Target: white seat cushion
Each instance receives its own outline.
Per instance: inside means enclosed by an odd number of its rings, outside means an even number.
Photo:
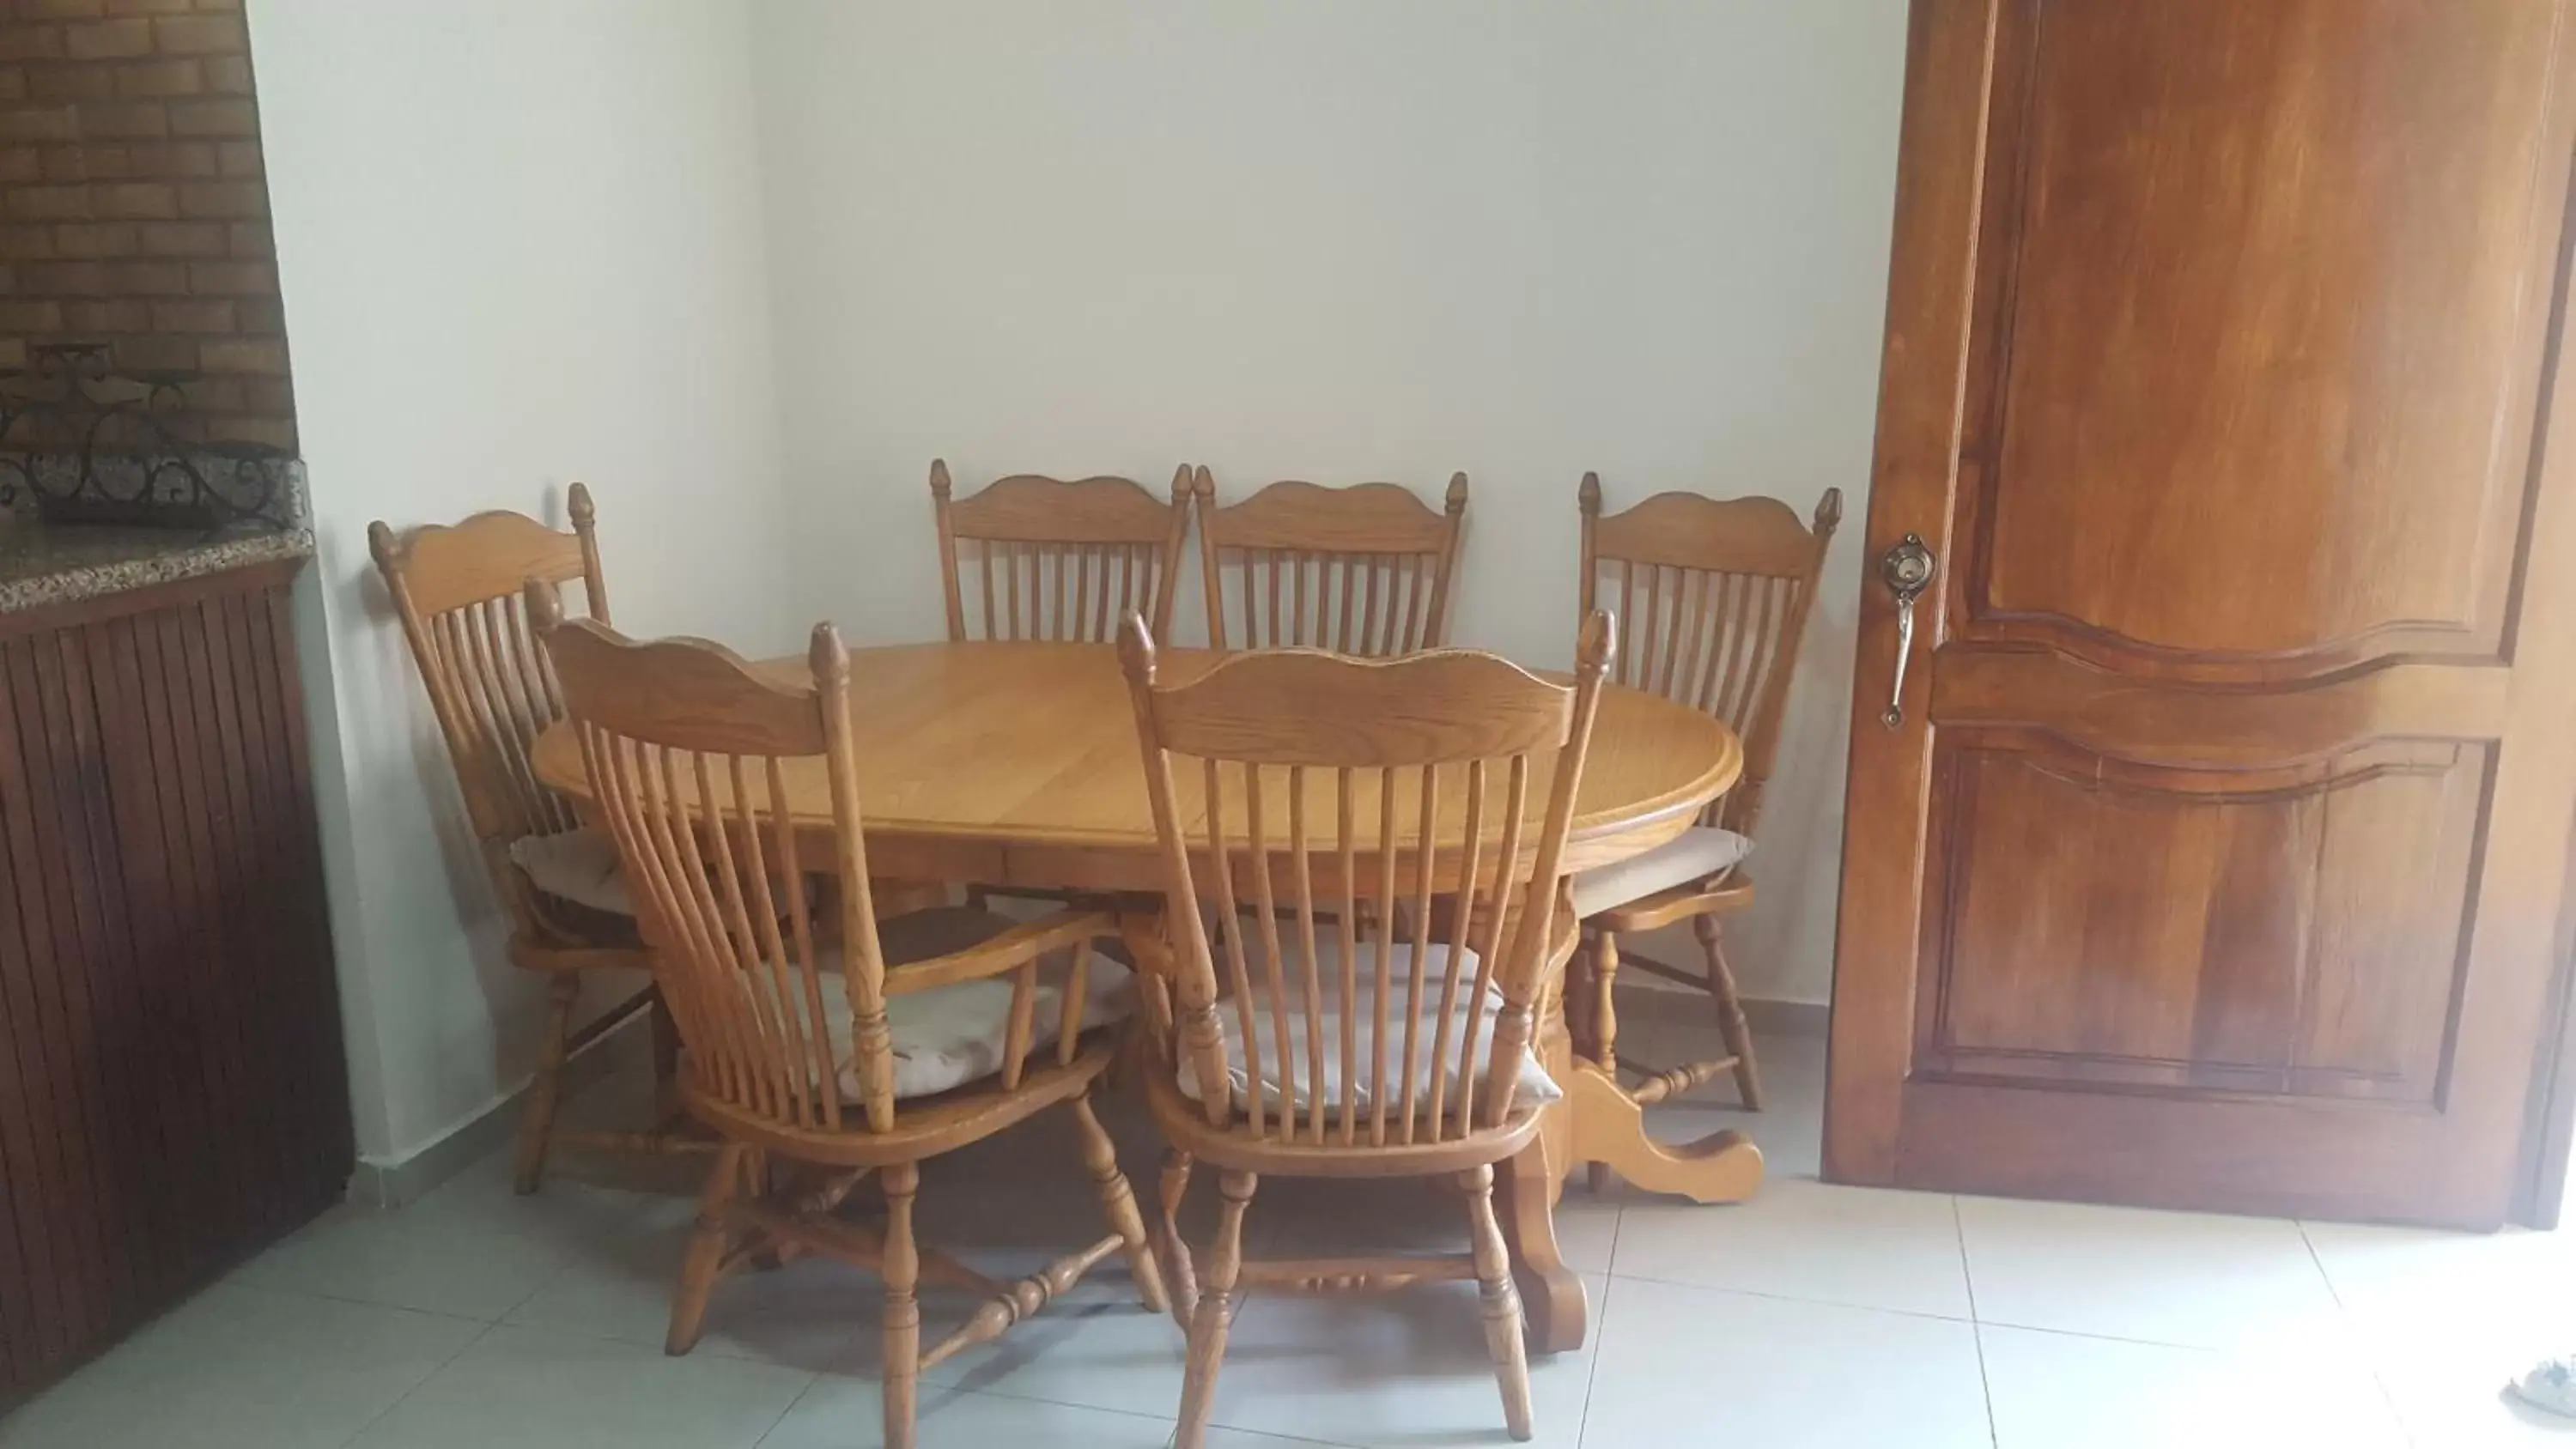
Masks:
[[[630,917],[635,914],[634,903],[624,883],[616,846],[612,840],[591,830],[577,829],[553,834],[525,836],[511,843],[508,856],[540,892],[600,911]]]
[[[1673,841],[1625,861],[1579,874],[1573,880],[1571,893],[1574,911],[1582,919],[1673,887],[1714,877],[1736,866],[1751,853],[1752,841],[1738,833],[1714,827],[1692,827]]]
[[[1504,1003],[1499,986],[1489,986],[1480,1010],[1472,1000],[1476,955],[1467,951],[1452,1017],[1450,1049],[1444,1060],[1433,1062],[1449,946],[1434,943],[1427,949],[1422,1000],[1410,1003],[1413,951],[1400,943],[1390,949],[1388,1090],[1392,1109],[1401,1107],[1407,1010],[1410,1005],[1420,1019],[1415,1039],[1420,1043],[1413,1079],[1417,1101],[1428,1104],[1435,1075],[1441,1080],[1444,1105],[1459,1101],[1458,1049],[1472,1011],[1479,1017],[1473,1070],[1480,1086],[1491,1065],[1495,1021]],[[1293,1068],[1278,1062],[1277,1021],[1265,990],[1257,991],[1252,1014],[1260,1048],[1262,1084],[1267,1098],[1275,1102],[1283,1081],[1293,1080],[1292,1109],[1302,1112],[1312,1106],[1302,961],[1291,961],[1283,969]],[[1329,1114],[1342,1108],[1342,1051],[1339,942],[1319,938],[1317,968],[1322,997],[1323,1093]],[[1356,1055],[1353,1111],[1364,1116],[1375,1110],[1371,1087],[1376,1038],[1374,973],[1358,977],[1354,1046]],[[1249,1097],[1251,1079],[1240,1008],[1232,998],[1216,1003],[1223,1025],[1229,1077],[1236,1093]],[[1523,1057],[1515,1094],[1516,1106],[1539,1105],[1561,1100],[1563,1092],[1540,1064],[1534,1049]],[[1248,969],[1257,983],[1267,981],[1257,926],[1250,934]],[[1178,1071],[1179,1090],[1196,1100],[1199,1092],[1194,1065],[1184,1056]],[[1220,981],[1229,977],[1222,944],[1215,946]],[[1374,958],[1374,949],[1364,949],[1364,973]]]
[[[999,1072],[1006,1047],[1013,986],[1008,976],[964,982],[890,998],[887,1007],[894,1057],[894,1092],[898,1099],[931,1096]],[[1019,924],[998,914],[961,907],[939,907],[880,922],[880,949],[890,967],[966,949]],[[817,978],[843,1100],[856,1103],[866,1095],[855,1061],[854,1026],[845,977],[835,963]],[[1086,976],[1084,1027],[1089,1029],[1123,1019],[1130,1011],[1129,972],[1120,960],[1095,947]],[[1048,968],[1035,995],[1030,1057],[1056,1042],[1061,1021],[1061,970]],[[801,1020],[806,1004],[800,999],[794,1005]]]

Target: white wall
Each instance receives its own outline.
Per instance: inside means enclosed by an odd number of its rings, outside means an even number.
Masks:
[[[1750,994],[1820,1001],[1828,992],[1860,518],[1865,510],[1905,34],[1905,0],[1363,0],[1225,5],[763,0],[752,21],[787,475],[794,483],[797,609],[873,639],[929,638],[940,628],[925,464],[945,454],[964,488],[1000,472],[1123,473],[1161,488],[1179,461],[1205,462],[1232,496],[1275,477],[1402,480],[1433,496],[1454,468],[1475,480],[1457,639],[1548,664],[1570,655],[1577,478],[1599,469],[1614,507],[1664,488],[1779,495],[1806,511],[1828,485],[1844,488],[1850,520],[1821,599],[1763,825],[1762,902],[1733,938]]]
[[[287,321],[320,551],[304,622],[321,751],[324,826],[362,1154],[379,1165],[400,1162],[525,1081],[539,997],[499,954],[505,927],[475,857],[430,713],[370,565],[363,530],[376,517],[404,526],[501,506],[561,517],[563,486],[579,477],[595,489],[619,622],[642,633],[687,629],[774,654],[798,644],[778,563],[785,542],[743,0],[254,0],[250,18]]]

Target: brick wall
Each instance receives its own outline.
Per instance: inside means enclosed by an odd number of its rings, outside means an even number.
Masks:
[[[0,0],[0,370],[26,367],[28,347],[62,341],[106,341],[118,371],[178,371],[200,375],[183,386],[190,434],[295,447],[287,353],[275,271],[242,0]]]

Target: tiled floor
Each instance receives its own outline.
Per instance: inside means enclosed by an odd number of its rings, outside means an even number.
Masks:
[[[1846,1189],[1816,1183],[1823,1044],[1786,1038],[1763,1045],[1776,1107],[1750,1123],[1774,1170],[1758,1201],[1726,1210],[1572,1189],[1560,1214],[1566,1248],[1594,1294],[1594,1332],[1585,1349],[1533,1365],[1538,1443],[1562,1446],[2002,1446],[2576,1447],[2576,1429],[2501,1400],[2501,1382],[2543,1351],[2576,1345],[2576,1235],[2460,1235]],[[874,1283],[825,1263],[736,1279],[718,1289],[701,1349],[677,1361],[659,1352],[670,1278],[691,1209],[681,1175],[570,1161],[540,1197],[514,1199],[496,1161],[402,1213],[335,1213],[0,1423],[6,1449],[589,1446],[820,1449],[877,1443]],[[1393,1298],[1252,1300],[1237,1323],[1215,1413],[1225,1449],[1506,1443],[1470,1291],[1423,1291]],[[1132,1305],[1123,1276],[1106,1271],[1046,1316],[927,1375],[921,1431],[928,1446],[1160,1446],[1168,1441],[1182,1372],[1178,1331]],[[989,1267],[1019,1270],[1096,1222],[1068,1132],[1043,1123],[925,1174],[925,1231]],[[1454,1202],[1416,1188],[1271,1182],[1252,1208],[1257,1252],[1320,1252],[1363,1243],[1457,1245]],[[1737,1115],[1691,1102],[1658,1111],[1671,1135],[1696,1135]],[[1141,1189],[1151,1185],[1151,1132],[1124,1112],[1116,1124]],[[1629,1014],[1632,1043],[1689,1030],[1666,1005]],[[590,1115],[616,1115],[636,1084],[617,1080],[576,1104]],[[965,1305],[932,1298],[933,1326]]]

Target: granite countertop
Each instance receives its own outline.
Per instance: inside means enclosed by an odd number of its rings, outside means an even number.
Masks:
[[[309,530],[231,529],[210,535],[201,532],[144,528],[11,522],[0,514],[0,614],[64,604],[272,561],[310,556],[313,544]]]

